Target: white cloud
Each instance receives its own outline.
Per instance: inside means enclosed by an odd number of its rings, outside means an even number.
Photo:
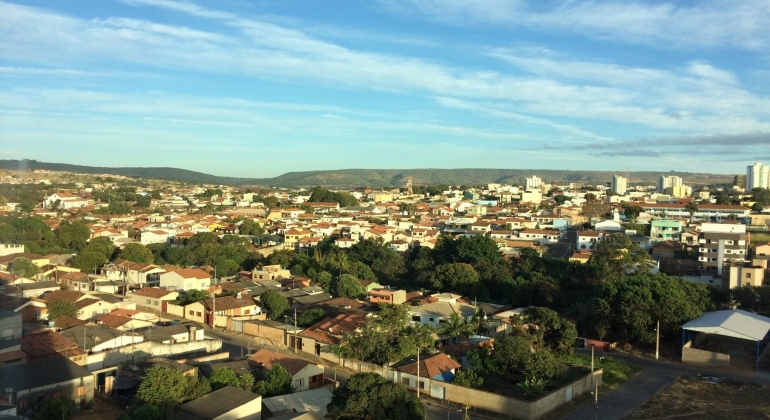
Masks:
[[[495,0],[465,0],[448,2],[437,0],[381,0],[388,10],[406,14],[421,14],[429,18],[458,25],[489,24],[504,26],[523,26],[542,31],[560,31],[579,34],[620,43],[647,44],[667,47],[735,47],[752,50],[767,49],[770,36],[770,3],[764,0],[746,0],[731,2],[712,0],[695,2],[692,6],[683,5],[676,2],[652,2],[609,0],[601,1],[571,1],[562,3],[546,2],[530,2]]]

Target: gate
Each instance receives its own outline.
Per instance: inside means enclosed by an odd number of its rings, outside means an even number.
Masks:
[[[233,320],[231,320],[231,330],[232,330],[239,333],[243,333],[243,321]]]

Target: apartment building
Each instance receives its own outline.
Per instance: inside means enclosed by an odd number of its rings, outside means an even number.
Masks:
[[[698,257],[700,265],[700,269],[719,276],[723,276],[723,268],[726,262],[742,262],[746,260],[748,249],[748,237],[746,233],[746,226],[738,223],[727,223],[723,224],[715,223],[703,223],[699,236]]]
[[[682,222],[677,220],[653,220],[651,222],[650,241],[654,243],[659,242],[673,241],[677,242],[681,242],[681,235],[683,228]]]

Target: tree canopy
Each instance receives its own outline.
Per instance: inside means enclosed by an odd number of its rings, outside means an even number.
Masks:
[[[27,278],[32,278],[40,273],[40,268],[31,260],[25,257],[18,257],[13,260],[11,267],[11,271],[14,275]]]
[[[261,308],[268,313],[269,317],[274,320],[279,319],[290,306],[286,297],[283,296],[278,292],[274,290],[268,290],[259,297],[260,305]]]
[[[281,365],[277,363],[274,363],[271,368],[266,371],[263,379],[254,384],[254,392],[263,396],[264,397],[269,397],[288,394],[294,392],[293,381],[292,375]]]
[[[150,263],[154,261],[154,257],[152,252],[145,246],[139,243],[128,243],[125,247],[120,253],[120,258],[130,261],[134,262],[145,263]]]
[[[357,373],[350,377],[345,386],[335,390],[331,401],[327,407],[327,418],[334,420],[384,420],[388,419],[421,420],[424,416],[424,409],[416,397],[401,383],[394,383],[375,373]]]
[[[363,299],[366,295],[366,290],[356,278],[348,274],[344,274],[332,280],[330,287],[331,294],[335,297],[344,297],[354,299]]]

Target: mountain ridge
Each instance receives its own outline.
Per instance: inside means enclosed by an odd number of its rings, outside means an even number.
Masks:
[[[0,169],[11,170],[33,170],[38,169],[91,174],[107,174],[203,184],[248,185],[271,187],[287,187],[291,188],[320,186],[330,188],[347,188],[360,186],[373,187],[400,187],[405,185],[407,177],[413,177],[413,185],[476,185],[492,183],[523,184],[525,178],[536,174],[545,182],[563,183],[570,182],[585,182],[593,185],[611,181],[613,174],[626,174],[625,172],[541,169],[526,169],[463,168],[451,169],[425,168],[415,169],[354,169],[299,171],[293,171],[271,178],[254,178],[219,176],[185,169],[169,167],[102,167],[24,160],[0,160]],[[654,184],[660,175],[674,175],[682,177],[684,182],[689,185],[732,183],[732,175],[688,172],[636,171],[629,171],[629,184],[645,183]]]

